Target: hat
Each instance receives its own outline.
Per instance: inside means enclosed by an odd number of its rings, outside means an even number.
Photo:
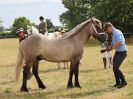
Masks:
[[[109,27],[111,26],[112,27],[114,26],[109,22],[107,22],[104,26],[104,31]]]
[[[63,31],[62,29],[61,33],[65,33],[64,29]]]

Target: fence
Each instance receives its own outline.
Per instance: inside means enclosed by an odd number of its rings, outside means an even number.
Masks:
[[[4,39],[11,38],[16,38],[16,35],[0,35],[0,39]]]

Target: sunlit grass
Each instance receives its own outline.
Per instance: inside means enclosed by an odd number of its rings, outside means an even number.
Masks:
[[[95,45],[92,44],[96,42],[97,41],[88,41],[91,42],[87,44],[85,48],[83,58],[80,65],[79,70],[79,80],[82,87],[81,89],[76,88],[72,89],[67,89],[66,87],[68,79],[69,71],[69,69],[63,69],[63,65],[60,70],[56,68],[58,68],[58,64],[45,61],[41,61],[40,63],[39,74],[43,82],[47,87],[47,89],[41,90],[43,89],[39,89],[36,81],[34,77],[31,78],[28,82],[29,93],[24,93],[19,91],[22,81],[20,81],[20,84],[16,85],[14,82],[14,75],[16,59],[17,54],[18,50],[18,39],[0,39],[0,98],[7,99],[59,99],[65,99],[65,98],[69,99],[73,98],[84,99],[132,99],[133,97],[133,56],[133,47],[132,45],[128,45],[128,56],[122,65],[121,68],[125,75],[127,80],[128,84],[125,88],[119,89],[114,88],[110,87],[114,84],[114,76],[112,70],[112,69],[103,70],[102,58],[100,52],[100,47],[97,42]]]

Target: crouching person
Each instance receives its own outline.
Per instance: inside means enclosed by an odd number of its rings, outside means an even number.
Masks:
[[[19,39],[19,43],[22,43],[20,42],[28,37],[28,36],[26,32],[25,32],[23,28],[21,28],[17,31],[16,35],[17,35]],[[30,79],[32,76],[33,75],[31,71],[30,71],[28,75],[28,79]],[[24,68],[26,64],[24,64],[23,67]]]

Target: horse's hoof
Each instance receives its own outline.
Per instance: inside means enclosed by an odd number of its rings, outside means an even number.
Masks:
[[[79,85],[75,85],[76,88],[81,88],[81,86]]]
[[[46,86],[42,85],[43,86],[39,86],[39,88],[44,89],[46,89]]]
[[[23,92],[29,92],[27,88],[21,88],[20,91]]]
[[[75,83],[75,87],[77,88],[81,88],[80,84],[79,83]]]
[[[74,88],[74,86],[72,85],[67,85],[67,88]]]

